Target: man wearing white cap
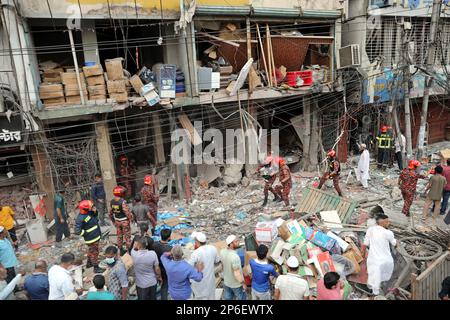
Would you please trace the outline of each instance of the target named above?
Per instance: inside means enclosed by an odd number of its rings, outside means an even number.
[[[287,260],[288,272],[286,275],[281,275],[276,279],[275,287],[274,300],[309,300],[309,288],[307,280],[302,279],[300,275],[298,275],[299,261],[295,256],[292,256]]]
[[[206,235],[201,232],[193,232],[191,236],[195,239],[195,249],[188,262],[195,267],[197,263],[203,263],[204,267],[203,271],[203,279],[199,282],[191,281],[191,287],[193,291],[194,299],[199,300],[215,300],[215,291],[216,287],[215,282],[215,264],[220,261],[217,250],[214,246],[206,244]]]
[[[368,181],[370,178],[369,172],[370,156],[369,152],[367,149],[366,144],[361,144],[360,147],[361,155],[358,164],[358,168],[354,171],[356,171],[356,176],[358,181],[360,181],[364,188],[368,188]]]
[[[235,298],[238,300],[246,300],[246,286],[244,280],[242,268],[241,264],[241,260],[236,252],[240,245],[239,240],[235,235],[231,235],[227,237],[226,242],[228,248],[221,250],[221,258],[223,266],[224,287],[224,300],[232,300]]]

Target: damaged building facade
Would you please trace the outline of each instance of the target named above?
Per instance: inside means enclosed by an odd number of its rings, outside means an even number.
[[[381,125],[389,125],[397,135],[396,122],[407,138],[407,153],[409,159],[417,146],[423,108],[427,57],[427,52],[432,43],[430,33],[432,5],[434,1],[379,1],[375,0],[363,1],[350,0],[342,28],[342,43],[340,65],[340,75],[348,88],[346,93],[349,110],[355,110],[356,116],[348,121],[346,139],[349,152],[357,152],[356,142],[365,143],[374,149],[374,137],[378,135]],[[449,48],[449,29],[450,19],[448,7],[442,5],[437,33],[436,52],[432,71],[433,83],[431,88],[424,137],[425,145],[450,139],[450,117],[448,100],[449,90],[447,80],[450,61]],[[357,85],[348,87],[352,82]]]
[[[219,1],[164,1],[161,8],[158,1],[142,2],[118,1],[12,1],[4,0],[2,8],[3,68],[2,76],[4,103],[3,113],[8,119],[6,129],[20,131],[22,136],[18,144],[5,144],[2,167],[7,185],[26,183],[25,204],[30,193],[44,198],[48,219],[53,217],[53,194],[64,187],[73,199],[86,198],[95,173],[102,172],[108,200],[119,177],[118,157],[125,155],[134,165],[133,188],[139,188],[144,174],[158,174],[161,189],[172,193],[172,182],[179,197],[185,197],[190,175],[198,175],[196,166],[170,165],[171,133],[177,128],[188,129],[194,136],[193,122],[201,121],[203,130],[214,128],[224,131],[232,128],[280,129],[281,152],[291,164],[302,160],[298,167],[315,170],[325,150],[336,146],[341,130],[338,119],[343,115],[342,91],[335,88],[337,51],[340,47],[342,4],[338,1],[249,1],[245,0]],[[247,81],[231,94],[241,69],[253,58]],[[13,128],[14,118],[19,119],[20,128]],[[200,175],[211,169],[202,168]],[[29,214],[34,214],[28,205]]]

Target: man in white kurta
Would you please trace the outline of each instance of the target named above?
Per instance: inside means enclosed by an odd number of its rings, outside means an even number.
[[[388,218],[385,214],[380,214],[376,217],[377,225],[368,228],[364,241],[363,254],[365,257],[366,246],[369,246],[369,251],[367,261],[368,280],[367,285],[372,291],[374,295],[378,295],[380,292],[380,288],[381,282],[388,281],[392,275],[394,267],[394,261],[391,253],[390,244],[394,246],[397,244],[393,232],[387,229],[390,223]]]
[[[368,181],[370,178],[369,172],[370,156],[369,152],[365,144],[361,144],[360,147],[361,153],[357,169],[355,169],[356,173],[357,180],[360,181],[364,188],[368,188]]]
[[[203,279],[199,282],[191,282],[191,286],[195,300],[215,300],[216,283],[215,272],[215,264],[220,262],[220,258],[217,251],[216,247],[206,244],[206,235],[200,232],[196,232],[191,235],[195,240],[195,249],[190,258],[189,263],[194,266],[195,264],[200,262],[204,264],[203,275]]]

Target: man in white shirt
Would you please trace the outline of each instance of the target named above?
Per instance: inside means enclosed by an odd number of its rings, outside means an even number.
[[[191,287],[193,291],[194,299],[199,300],[215,300],[216,281],[215,274],[215,264],[220,262],[217,250],[214,246],[206,244],[206,234],[199,232],[195,232],[191,235],[195,240],[195,249],[188,262],[194,267],[198,263],[204,263],[203,278],[200,282],[191,281]]]
[[[292,256],[287,260],[288,272],[286,275],[281,275],[276,279],[275,287],[274,300],[309,300],[310,298],[309,286],[307,281],[303,279],[298,275],[299,263],[298,259],[294,256]]]
[[[75,290],[75,289],[71,275],[70,270],[74,265],[75,257],[71,252],[62,255],[59,265],[55,265],[50,268],[48,273],[49,287],[49,300],[63,300],[74,293],[81,294],[83,289]]]
[[[369,171],[370,159],[370,155],[368,150],[367,149],[366,144],[361,144],[360,147],[361,154],[360,157],[358,164],[358,168],[356,170],[356,176],[358,181],[360,181],[364,188],[368,188],[368,181],[370,178]]]
[[[403,170],[403,156],[406,156],[406,139],[402,132],[398,138],[398,135],[395,141],[395,154],[399,169],[399,170]]]
[[[367,264],[368,278],[367,285],[372,291],[373,295],[379,295],[381,282],[388,281],[392,275],[394,267],[394,261],[391,253],[390,244],[396,246],[397,242],[392,231],[387,230],[390,224],[388,216],[380,213],[376,218],[377,225],[369,227],[366,233],[363,246],[362,247],[362,254],[364,258],[366,255],[366,247],[369,246],[369,251],[367,259]]]

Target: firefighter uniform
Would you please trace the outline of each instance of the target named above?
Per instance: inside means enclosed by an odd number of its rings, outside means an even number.
[[[402,211],[402,213],[409,217],[410,214],[410,208],[413,202],[416,193],[417,183],[419,178],[424,179],[427,177],[418,173],[417,173],[415,168],[404,168],[400,174],[399,178],[400,190],[402,194],[404,201],[404,205]]]
[[[83,236],[85,242],[88,247],[88,251],[87,268],[94,267],[94,271],[97,272],[103,270],[98,267],[98,258],[100,249],[99,245],[101,237],[101,231],[99,225],[98,215],[96,210],[92,211],[93,204],[90,200],[86,200],[81,203],[90,201],[90,207],[84,211],[82,210],[80,204],[80,212],[77,217],[75,223],[75,233],[79,235]]]
[[[122,248],[124,238],[126,244],[127,250],[131,244],[131,222],[133,219],[126,202],[123,198],[118,197],[114,197],[110,203],[110,211],[109,215],[114,224],[116,228],[117,234],[117,247]]]
[[[380,135],[376,137],[377,141],[378,154],[377,157],[377,166],[380,170],[381,168],[386,169],[390,160],[390,154],[391,150],[393,147],[393,139],[390,134],[386,133],[381,133]]]
[[[343,195],[339,185],[339,181],[340,173],[341,170],[339,161],[333,158],[328,158],[328,169],[321,178],[319,184],[318,189],[321,189],[323,185],[326,181],[328,179],[332,179],[334,187],[338,194],[342,197]]]
[[[292,178],[291,173],[289,167],[285,164],[283,164],[280,169],[279,176],[279,180],[281,184],[276,186],[275,189],[275,193],[279,196],[281,197],[287,207],[289,204],[289,197],[290,191],[292,187]]]
[[[153,189],[153,185],[148,185],[146,184],[142,187],[141,192],[141,198],[143,203],[149,207],[149,211],[151,216],[151,221],[153,229],[156,227],[157,219],[158,202],[159,198],[155,193]]]
[[[122,186],[127,190],[125,190],[125,194],[124,196],[129,199],[132,195],[132,189],[130,173],[130,169],[128,165],[123,163],[121,163],[119,169],[119,178],[117,179],[118,184]]]

